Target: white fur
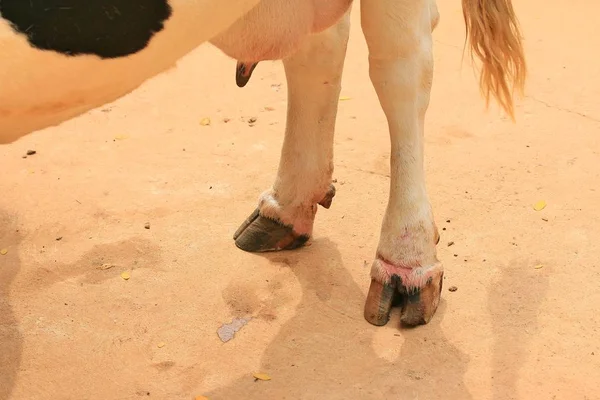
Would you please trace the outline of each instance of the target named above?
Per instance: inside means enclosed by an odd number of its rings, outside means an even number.
[[[30,48],[23,37],[15,34],[5,22],[0,22],[0,143],[10,142],[27,133],[57,123],[122,96],[149,78],[172,66],[182,56],[205,41],[210,40],[231,56],[246,61],[283,57],[288,83],[288,118],[277,178],[272,188],[263,194],[260,203],[261,213],[292,225],[299,234],[310,234],[317,206],[328,190],[333,170],[333,137],[341,78],[349,29],[349,0],[263,0],[259,5],[259,0],[172,0],[173,16],[146,49],[135,55],[115,60],[101,60],[93,56],[69,57]],[[442,271],[436,257],[435,240],[437,234],[425,186],[423,162],[423,121],[428,106],[433,72],[432,40],[431,33],[439,17],[433,0],[362,0],[362,26],[369,48],[370,76],[388,120],[391,140],[391,173],[389,202],[382,226],[377,258],[383,261],[374,263],[373,277],[386,281],[397,266],[399,275],[408,276],[406,269]],[[334,27],[322,30],[340,20]]]
[[[276,217],[286,224],[293,225],[297,233],[310,235],[317,205],[325,196],[331,183],[333,168],[333,144],[335,123],[338,106],[342,75],[350,24],[348,12],[337,25],[319,34],[311,36],[295,55],[283,61],[288,84],[288,116],[285,135],[277,177],[272,189],[262,195],[260,207],[261,213],[266,216]]]
[[[124,58],[104,60],[94,56],[67,57],[50,51],[41,51],[31,48],[23,35],[17,35],[6,20],[0,19],[0,144],[11,142],[28,133],[56,124],[93,108],[117,99],[131,91],[148,79],[174,66],[177,60],[228,27],[257,4],[259,0],[170,0],[173,10],[173,16],[166,21],[165,28],[151,40],[148,47],[139,53]]]
[[[438,18],[437,9],[432,10],[430,0],[362,0],[361,12],[363,29],[369,49],[370,76],[388,121],[391,143],[390,195],[382,227],[377,257],[398,268],[397,275],[402,276],[406,268],[430,267],[438,264],[435,245],[437,233],[425,185],[423,140],[424,118],[429,102],[433,73],[432,32]],[[373,277],[389,276],[396,272],[378,270],[382,263],[374,263]]]

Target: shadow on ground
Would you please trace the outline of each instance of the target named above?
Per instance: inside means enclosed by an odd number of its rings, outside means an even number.
[[[261,361],[261,370],[273,377],[267,382],[253,380],[251,375],[245,376],[224,387],[205,394],[210,400],[228,399],[358,399],[471,399],[464,383],[464,377],[469,361],[468,357],[447,341],[440,327],[445,311],[444,301],[430,324],[414,329],[399,329],[399,315],[395,314],[385,328],[376,328],[365,322],[362,315],[365,296],[346,269],[335,244],[327,239],[319,239],[307,248],[298,251],[265,255],[274,263],[291,268],[302,287],[302,298],[294,316],[282,326],[278,334],[267,347]]]
[[[22,337],[12,310],[9,293],[10,285],[20,268],[19,247],[21,237],[16,227],[16,220],[0,209],[0,249],[8,250],[5,255],[0,255],[0,399],[8,399],[14,387],[20,363],[22,350]]]
[[[517,383],[521,369],[528,358],[528,346],[539,327],[537,322],[540,306],[545,300],[549,284],[547,275],[542,271],[532,270],[533,263],[514,261],[511,266],[502,267],[499,279],[492,284],[488,297],[488,305],[492,320],[492,327],[494,334],[492,372],[491,376],[493,399],[498,400],[507,400],[520,398],[517,387]]]

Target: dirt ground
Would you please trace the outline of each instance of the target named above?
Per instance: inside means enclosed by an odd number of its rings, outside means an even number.
[[[439,3],[442,19],[435,33],[436,68],[432,100],[427,119],[426,157],[428,186],[442,237],[438,253],[446,268],[443,301],[431,324],[410,330],[401,329],[397,312],[386,327],[376,328],[364,322],[362,311],[388,190],[389,141],[384,117],[368,78],[366,49],[356,7],[343,87],[336,137],[336,177],[338,193],[330,210],[319,209],[312,245],[298,251],[266,255],[247,254],[234,247],[232,233],[255,207],[258,196],[274,179],[282,140],[286,105],[285,77],[280,63],[261,63],[246,89],[234,86],[234,62],[207,45],[182,60],[177,68],[152,80],[127,97],[75,119],[0,148],[0,248],[9,251],[0,257],[0,399],[191,399],[199,395],[217,399],[600,399],[600,307],[599,140],[600,119],[596,54],[600,41],[595,23],[582,23],[600,7],[581,0],[555,0],[550,8],[540,0],[521,1],[517,8],[523,25],[530,72],[526,96],[518,105],[516,125],[503,116],[494,105],[487,113],[469,64],[461,65],[464,30],[459,0],[444,0]],[[222,343],[216,329],[238,317],[252,317],[230,342]],[[253,372],[270,374],[271,381],[254,381]],[[533,203],[546,200],[547,208],[535,212]],[[209,127],[199,124],[204,117],[212,119]],[[21,158],[31,148],[38,154]]]

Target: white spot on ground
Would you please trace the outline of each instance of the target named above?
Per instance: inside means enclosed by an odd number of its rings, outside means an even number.
[[[217,329],[217,333],[222,342],[227,342],[234,338],[236,332],[237,332],[251,320],[251,318],[234,318],[231,323],[227,324],[223,324],[222,326]]]

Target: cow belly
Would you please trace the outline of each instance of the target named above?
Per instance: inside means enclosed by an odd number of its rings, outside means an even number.
[[[195,48],[228,27],[257,4],[260,0],[201,0],[197,1],[169,0],[171,11],[166,20],[163,14],[157,16],[163,19],[164,28],[157,30],[155,25],[147,24],[153,31],[147,44],[141,41],[132,41],[126,46],[109,43],[101,47],[88,46],[80,41],[72,53],[78,52],[83,55],[69,55],[70,49],[61,48],[61,41],[49,42],[27,36],[26,17],[16,16],[13,10],[6,18],[0,17],[0,143],[8,143],[30,132],[56,124],[125,95],[150,78],[174,66],[176,61]],[[13,22],[19,18],[20,27]]]

